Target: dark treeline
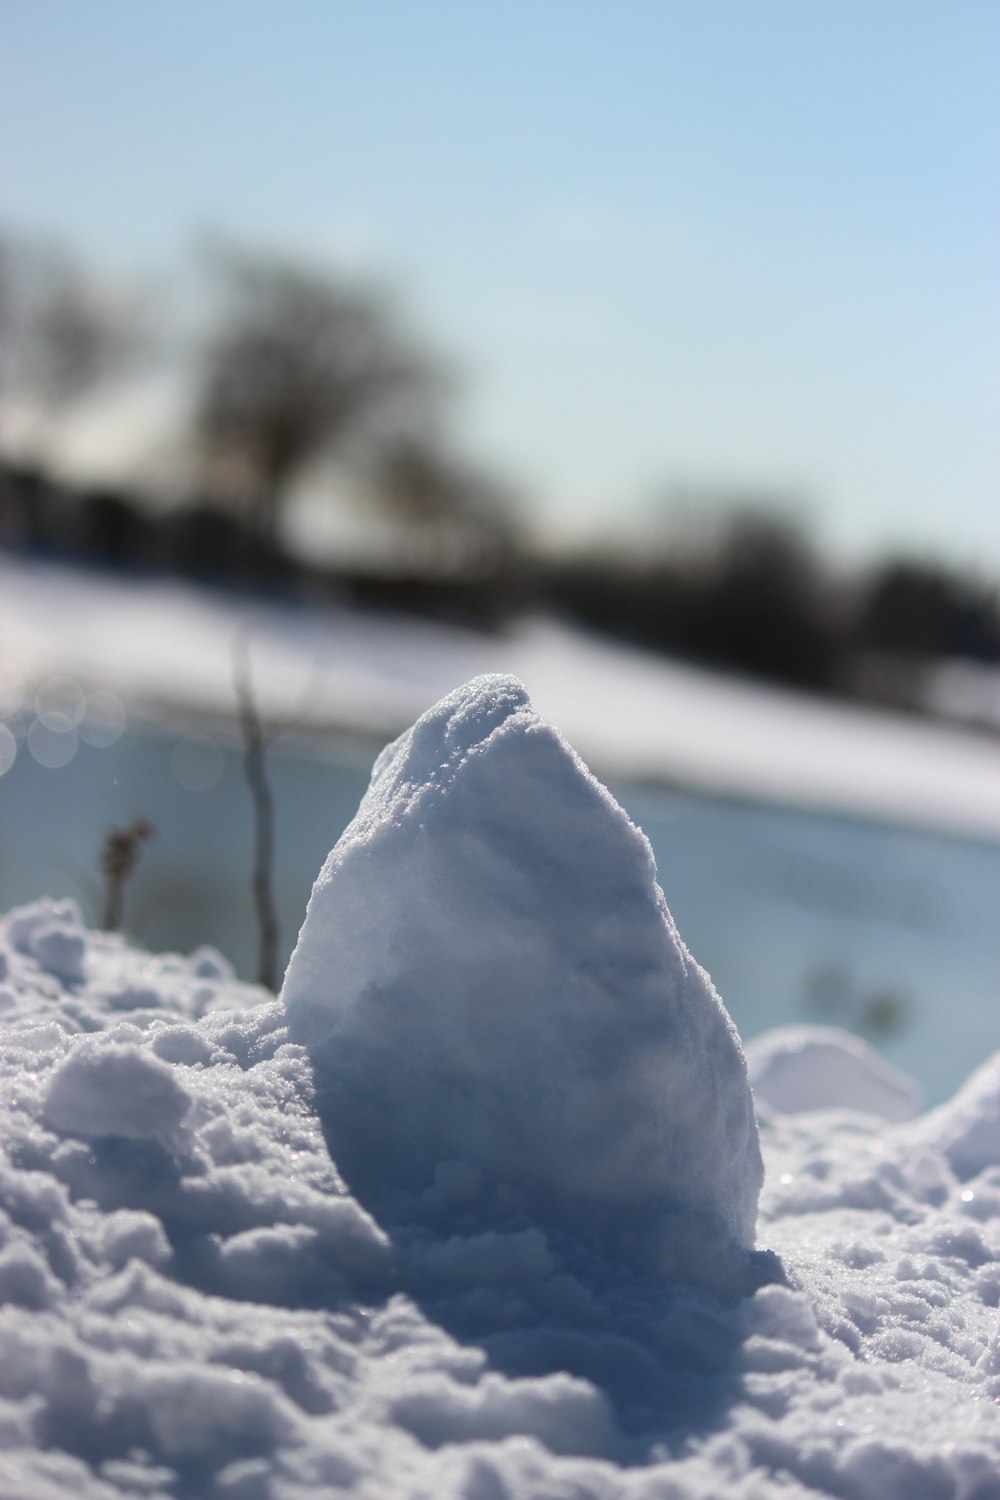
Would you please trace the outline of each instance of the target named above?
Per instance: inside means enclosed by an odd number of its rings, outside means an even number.
[[[792,526],[779,519],[750,511],[736,511],[710,547],[665,542],[643,557],[624,555],[608,558],[594,553],[568,562],[554,571],[553,586],[563,607],[578,618],[643,646],[810,688],[827,689],[836,683],[842,631],[839,609],[811,551]]]
[[[79,561],[113,570],[174,575],[217,587],[310,602],[327,600],[421,614],[493,630],[530,608],[550,609],[586,627],[652,650],[813,691],[869,696],[905,704],[915,671],[934,659],[961,658],[986,663],[1000,663],[1000,612],[995,592],[982,582],[933,561],[887,558],[852,578],[829,573],[805,536],[787,518],[751,509],[735,509],[710,545],[693,548],[680,541],[629,553],[618,547],[543,560],[530,551],[518,530],[487,511],[445,561],[436,554],[442,536],[433,517],[410,518],[417,539],[413,547],[400,546],[379,569],[311,560],[287,549],[273,531],[262,534],[249,517],[219,502],[198,498],[156,512],[134,495],[106,489],[76,491],[50,482],[40,471],[8,463],[0,467],[0,545],[26,556]],[[420,526],[431,527],[432,539],[420,538]]]
[[[535,572],[514,531],[488,519],[456,537],[447,559],[434,558],[441,538],[396,547],[389,560],[377,566],[308,557],[289,548],[276,535],[263,535],[249,517],[214,498],[191,497],[159,511],[125,490],[101,487],[80,489],[54,481],[35,467],[0,461],[0,548],[33,559],[80,563],[123,573],[174,576],[221,589],[308,603],[328,601],[395,609],[445,619],[493,630],[535,600]]]
[[[549,574],[549,595],[576,619],[642,646],[805,689],[871,696],[906,704],[922,666],[945,657],[1000,663],[1000,611],[994,588],[947,565],[902,555],[885,558],[852,575],[832,572],[796,526],[780,515],[736,509],[708,549],[665,543],[646,555],[589,553],[558,564]]]

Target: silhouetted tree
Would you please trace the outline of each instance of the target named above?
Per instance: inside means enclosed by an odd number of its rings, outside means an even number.
[[[611,548],[579,557],[554,570],[552,585],[556,599],[585,622],[652,647],[804,687],[824,688],[833,682],[840,640],[830,589],[807,538],[783,514],[748,506],[728,510],[710,528],[697,530],[693,544],[664,542],[643,552]]]
[[[163,512],[155,521],[157,562],[169,570],[207,582],[236,582],[243,574],[259,572],[264,562],[256,553],[257,541],[242,518],[208,500],[194,499]]]
[[[881,564],[871,577],[861,599],[854,630],[855,643],[860,649],[919,656],[964,656],[987,660],[1000,659],[1000,620],[995,593],[975,579],[934,563],[897,559]]]
[[[395,560],[398,583],[406,593],[405,580],[423,580],[422,606],[484,624],[494,624],[524,603],[529,574],[513,495],[487,471],[452,454],[430,435],[405,434],[384,446],[378,453],[371,478],[376,498],[395,529]],[[421,600],[414,596],[412,602],[421,608]]]
[[[217,262],[224,301],[202,352],[201,384],[196,399],[196,421],[215,488],[221,479],[248,502],[254,526],[262,537],[273,539],[280,507],[289,484],[308,462],[428,403],[439,380],[428,359],[410,348],[381,300],[292,262],[231,252]]]
[[[445,549],[449,555],[440,559],[446,569],[468,570],[517,544],[518,534],[513,498],[501,482],[480,467],[450,455],[440,443],[426,435],[403,434],[385,444],[376,455],[373,478],[377,497],[393,520],[423,537],[423,551]]]
[[[74,542],[77,550],[107,566],[119,568],[138,566],[148,561],[150,524],[146,512],[126,493],[106,488],[99,488],[86,491],[78,497],[75,506]]]
[[[393,516],[404,522],[435,525],[460,520],[469,508],[469,478],[426,437],[405,434],[387,443],[377,455],[374,470],[374,480],[378,494]]]
[[[0,391],[6,398],[19,397],[31,406],[36,424],[35,445],[44,447],[51,437],[49,429],[71,404],[118,371],[145,345],[144,317],[137,303],[96,284],[65,252],[47,245],[7,240],[0,243]]]
[[[838,643],[832,626],[827,584],[809,540],[794,522],[781,514],[750,508],[733,513],[720,538],[717,569],[708,587],[704,589],[694,633],[697,645],[708,657],[744,670],[807,687],[825,687],[831,681]]]

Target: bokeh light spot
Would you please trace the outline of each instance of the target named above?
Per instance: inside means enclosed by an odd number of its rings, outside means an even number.
[[[86,706],[86,696],[82,687],[74,678],[66,674],[59,674],[48,678],[40,684],[35,695],[35,711],[40,718],[49,713],[57,713],[65,716],[74,727],[79,724],[84,714]]]
[[[205,735],[189,735],[177,743],[171,757],[171,770],[178,783],[187,790],[199,792],[210,790],[221,778],[224,766],[223,752],[214,740]]]
[[[14,677],[0,675],[0,720],[7,720],[21,709],[23,702],[24,696],[21,684]]]
[[[5,724],[0,723],[0,776],[6,773],[12,766],[16,757],[17,749],[17,743],[13,734]]]
[[[106,748],[117,742],[124,732],[126,724],[126,711],[120,699],[110,690],[100,689],[87,695],[84,716],[79,725],[79,735],[88,745],[98,748]]]
[[[37,716],[28,731],[28,747],[32,756],[38,764],[49,769],[60,769],[71,761],[77,750],[78,738],[74,724],[68,715],[52,709]]]

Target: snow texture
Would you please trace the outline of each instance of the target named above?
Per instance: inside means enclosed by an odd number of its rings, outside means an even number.
[[[385,1219],[431,1221],[460,1207],[501,1231],[535,1225],[585,1239],[587,1252],[628,1258],[648,1272],[694,1282],[738,1274],[721,1266],[730,1249],[751,1247],[763,1167],[739,1037],[708,978],[686,951],[666,907],[649,842],[553,728],[538,717],[517,679],[487,675],[446,697],[382,754],[356,818],[337,843],[317,881],[282,990],[291,1036],[311,1049],[331,1151],[353,1189]]]
[[[125,1139],[170,1139],[187,1112],[192,1099],[166,1063],[149,1056],[133,1043],[112,1044],[96,1039],[92,1044],[82,1043],[56,1068],[46,1095],[45,1116],[47,1123],[63,1134],[84,1138],[113,1136]]]
[[[630,1169],[625,1188],[576,1167],[592,1230],[591,1248],[568,1193],[549,1205],[538,1185],[504,1222],[476,1176],[487,1122],[502,1135],[486,1166],[517,1189],[506,1124],[481,1114],[467,1146],[441,1163],[423,1197],[413,1194],[439,1117],[432,1094],[457,1015],[458,989],[415,996],[434,1046],[421,1050],[419,1028],[403,1029],[413,1063],[395,1114],[417,1108],[418,1138],[402,1178],[375,1177],[385,1222],[349,1191],[329,1150],[331,1107],[321,1075],[332,1034],[353,995],[365,1040],[361,934],[322,978],[324,1003],[284,1006],[261,989],[237,984],[218,953],[150,956],[113,935],[86,933],[72,904],[41,901],[0,919],[0,1495],[6,1500],[298,1500],[626,1500],[999,1500],[1000,1488],[1000,1056],[984,1066],[949,1105],[893,1125],[875,1115],[862,1068],[860,1111],[843,1095],[835,1108],[786,1114],[761,1100],[758,1117],[766,1171],[758,1218],[760,1284],[739,1297],[650,1272],[614,1226],[643,1219],[634,1195],[672,1181],[656,1163]],[[603,859],[633,870],[633,897],[649,908],[652,873],[640,880],[642,840],[548,730],[523,728],[530,766],[539,739],[541,788],[553,763],[575,790],[561,811],[530,794],[509,815],[514,849],[534,817],[546,839],[558,818],[578,833],[584,805],[594,842],[555,868],[547,899],[531,884],[534,922],[564,921],[559,953],[575,931],[566,880],[593,922]],[[513,1029],[539,1026],[532,985],[511,998],[489,1066],[524,1079],[522,1105],[538,1119],[538,1092],[576,1074],[609,989],[585,1024],[563,975],[552,1002],[560,1021],[578,1027],[561,1055],[545,1034],[514,1047]],[[618,917],[603,940],[620,956],[630,931],[646,942],[615,1004],[624,1025],[643,1015],[644,966],[689,978],[658,1002],[685,997],[703,1019],[716,1005],[667,924],[611,904]],[[439,952],[440,920],[412,955],[443,973],[474,962],[476,932],[451,929],[453,947]],[[403,766],[417,764],[412,739],[382,760],[375,793],[405,817]],[[533,1184],[579,1136],[555,1114],[556,1133],[525,1150],[524,1173]],[[431,882],[431,861],[393,941],[419,937],[409,923],[457,890]],[[378,863],[383,822],[371,805],[352,835],[351,864]],[[601,1119],[612,1135],[631,1130],[632,1101],[614,1085]],[[777,1042],[790,1081],[799,1057],[801,1095],[815,1076],[816,1056]],[[468,774],[456,765],[425,794],[440,815]],[[491,743],[484,720],[461,731],[467,744]],[[544,943],[523,946],[524,971],[548,953]],[[309,1031],[311,1052],[288,1034],[291,1021]],[[488,763],[472,776],[477,793],[490,784]],[[401,1051],[382,1060],[399,1078]],[[498,869],[496,894],[516,886]],[[526,713],[512,704],[499,729]]]

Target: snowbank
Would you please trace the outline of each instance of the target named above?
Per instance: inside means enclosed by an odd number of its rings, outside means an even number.
[[[860,1038],[832,1028],[813,1026],[779,1027],[747,1044],[747,1064],[755,1097],[785,1114],[844,1107],[891,1123],[907,1120],[917,1113],[922,1101],[921,1091],[914,1081],[884,1060],[871,1046]]]
[[[354,730],[382,739],[395,734],[455,683],[487,671],[512,672],[532,684],[534,700],[603,775],[669,781],[702,789],[837,811],[985,838],[1000,835],[1000,788],[993,745],[981,735],[741,680],[639,651],[536,616],[496,638],[441,624],[343,609],[288,609],[272,603],[236,601],[195,586],[148,578],[137,580],[0,556],[0,710],[33,703],[38,686],[53,674],[75,676],[90,701],[112,689],[129,709],[163,719],[183,708],[215,718],[233,703],[232,644],[247,634],[252,639],[255,689],[267,716],[299,720],[305,699],[312,725]]]
[[[696,1283],[724,1277],[718,1258],[752,1245],[762,1166],[745,1066],[734,1028],[707,977],[683,946],[663,899],[648,841],[553,728],[540,719],[515,678],[481,677],[442,700],[378,758],[368,794],[317,880],[282,992],[292,1038],[310,1046],[331,1151],[351,1185],[385,1222],[439,1220],[442,1210],[474,1217],[478,1231],[540,1226],[587,1240],[587,1252],[627,1258],[650,1272]]]
[[[38,902],[0,920],[0,1489],[5,1500],[305,1500],[337,1494],[406,1500],[785,1500],[819,1494],[846,1500],[993,1500],[1000,1495],[1000,1056],[932,1116],[890,1125],[841,1095],[836,1109],[787,1113],[761,1101],[758,1118],[766,1172],[757,1227],[759,1285],[736,1300],[636,1251],[651,1226],[641,1199],[675,1205],[674,1231],[695,1225],[680,1270],[706,1250],[703,1209],[713,1203],[738,1241],[748,1242],[756,1193],[752,1134],[737,1164],[708,1159],[743,1139],[703,1088],[716,1081],[743,1122],[747,1083],[720,1004],[671,928],[641,836],[509,683],[450,700],[383,757],[359,819],[319,883],[283,1003],[234,979],[218,953],[153,956],[83,928],[73,903]],[[612,1138],[607,1148],[563,1099],[569,1079]],[[664,1078],[660,1092],[620,1028],[639,1027]],[[476,1069],[486,1097],[461,1107],[455,1065]],[[366,1201],[350,1192],[326,1143],[341,1139]],[[358,1077],[336,1072],[338,1027],[357,1051]],[[780,1045],[788,1082],[802,1056],[801,1098],[817,1059]],[[458,1121],[463,1131],[427,1182],[433,1147]],[[499,814],[515,765],[528,774],[519,803]],[[469,993],[470,974],[491,1002],[488,1036]],[[389,851],[411,860],[409,889],[390,879]],[[362,1113],[352,1122],[330,1090],[337,1077]],[[701,1187],[684,1177],[681,1140],[698,1156]],[[512,872],[529,847],[539,863],[523,888]],[[675,1092],[677,1055],[691,1068],[692,1086]],[[364,1082],[379,1107],[395,1119],[366,1119]],[[480,962],[474,911],[496,957]],[[634,1131],[661,1154],[629,1156]],[[378,1007],[403,1030],[379,1039]],[[413,992],[400,993],[411,941]],[[573,954],[582,966],[570,977],[557,964]],[[357,926],[340,925],[339,891]],[[502,1108],[533,1122],[531,1137]]]

